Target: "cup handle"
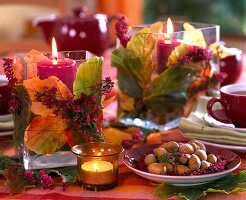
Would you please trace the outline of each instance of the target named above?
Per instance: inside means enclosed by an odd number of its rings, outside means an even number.
[[[212,108],[214,104],[214,103],[219,102],[222,106],[224,109],[226,106],[226,105],[224,101],[218,98],[213,98],[209,100],[207,104],[207,110],[210,116],[211,116],[218,121],[219,121],[223,123],[231,123],[233,122],[229,119],[223,119],[215,115],[212,109]]]

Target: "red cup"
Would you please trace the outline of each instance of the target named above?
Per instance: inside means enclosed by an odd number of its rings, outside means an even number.
[[[222,81],[222,86],[231,84],[235,83],[240,76],[242,71],[242,51],[238,49],[234,48],[226,48],[226,51],[232,54],[232,55],[226,57],[221,59],[220,62],[220,72],[222,72],[226,74],[227,76],[223,82]]]
[[[0,115],[8,114],[9,112],[9,105],[8,103],[10,99],[10,90],[8,86],[8,80],[5,75],[0,75]]]
[[[246,128],[246,84],[241,83],[243,84],[233,84],[225,86],[223,86],[220,90],[220,98],[214,98],[210,99],[207,105],[207,110],[209,114],[210,115],[215,119],[221,122],[226,123],[232,123],[237,127]],[[212,108],[214,103],[217,103],[215,102],[219,102],[222,106],[227,119],[220,116],[215,114],[217,113],[212,110]]]

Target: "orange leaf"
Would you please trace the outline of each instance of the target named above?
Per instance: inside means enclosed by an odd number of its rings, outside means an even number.
[[[115,88],[112,88],[111,92],[109,94],[105,95],[102,96],[102,104],[103,108],[105,108],[111,103],[115,100],[117,92]]]
[[[24,136],[24,143],[27,148],[32,151],[33,151],[38,154],[50,154],[54,153],[57,149],[61,148],[66,142],[65,133],[65,131],[67,127],[62,118],[63,117],[59,115],[57,116],[39,116],[34,118],[31,123],[26,130]]]
[[[31,112],[32,112],[37,115],[50,115],[50,116],[54,115],[53,113],[53,109],[49,109],[41,102],[37,102],[36,99],[35,94],[38,92],[42,92],[45,85],[46,86],[50,89],[54,86],[57,90],[56,95],[56,99],[59,100],[65,100],[71,97],[72,97],[72,95],[70,91],[67,87],[61,80],[54,76],[52,76],[47,79],[43,80],[41,80],[37,77],[36,77],[32,79],[24,80],[24,83],[23,83],[27,90],[30,97],[31,102],[32,100]]]

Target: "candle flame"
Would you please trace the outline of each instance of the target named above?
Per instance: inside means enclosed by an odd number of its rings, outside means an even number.
[[[97,171],[98,167],[97,163],[94,163],[94,167]]]
[[[58,55],[56,42],[54,36],[52,39],[52,50],[53,64],[57,64]]]
[[[169,38],[171,37],[171,35],[173,32],[174,31],[172,22],[170,18],[168,18],[167,23],[167,30],[166,37]]]
[[[98,155],[96,156],[101,156],[103,154],[100,152],[96,154]]]

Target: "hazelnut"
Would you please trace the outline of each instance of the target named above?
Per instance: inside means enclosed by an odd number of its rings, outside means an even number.
[[[165,174],[167,171],[166,167],[164,166],[160,163],[151,163],[147,168],[147,169],[149,173],[158,174]]]
[[[187,144],[183,144],[179,147],[179,151],[182,152],[183,149],[184,153],[189,154],[193,154],[194,153],[194,149],[190,144],[186,143]]]
[[[145,157],[144,162],[146,166],[148,166],[152,163],[156,163],[157,162],[156,158],[154,154],[149,154]]]
[[[201,162],[201,169],[204,169],[209,167],[210,165],[210,163],[204,160]]]
[[[199,148],[200,150],[200,147],[192,141],[187,142],[193,147],[194,151],[198,150]]]
[[[200,149],[204,150],[206,153],[206,149],[205,145],[199,142],[195,141],[192,142],[194,143],[200,147]]]
[[[188,164],[189,168],[193,171],[195,171],[199,169],[201,165],[201,161],[199,157],[197,155],[193,154],[192,154],[188,162]]]
[[[157,148],[153,150],[153,152],[156,157],[160,157],[161,155],[166,154],[168,153],[166,149],[162,148]]]
[[[168,162],[161,162],[161,164],[167,168],[167,172],[172,172],[173,170],[173,166]]]
[[[172,153],[177,152],[178,152],[179,148],[179,146],[177,142],[172,141],[168,142],[165,146],[165,149],[170,152]]]
[[[195,151],[195,155],[197,155],[200,159],[201,161],[206,160],[207,160],[207,155],[205,151],[200,149]]]
[[[179,162],[184,165],[185,164],[187,164],[190,157],[190,154],[183,154],[185,155],[179,158]]]
[[[168,143],[164,143],[160,145],[159,148],[164,148],[165,150],[165,145]]]
[[[213,154],[209,154],[207,157],[207,161],[213,164],[216,164],[217,162],[217,157]]]
[[[191,172],[190,168],[189,168],[184,165],[178,165],[176,166],[177,172],[179,175],[184,175],[190,172]]]

